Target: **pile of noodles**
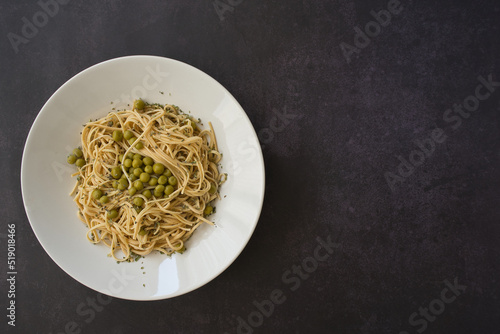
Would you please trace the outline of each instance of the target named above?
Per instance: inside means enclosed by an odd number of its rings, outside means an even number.
[[[178,107],[171,105],[148,105],[142,110],[127,110],[112,112],[100,119],[87,123],[81,134],[81,146],[86,163],[75,175],[78,180],[72,192],[75,201],[79,208],[79,217],[88,227],[87,238],[94,243],[104,242],[111,250],[110,254],[118,261],[131,261],[134,256],[144,256],[156,250],[166,254],[181,252],[185,249],[184,243],[202,223],[214,224],[203,214],[206,206],[219,197],[218,191],[209,191],[213,184],[218,188],[225,179],[225,175],[218,172],[218,164],[221,158],[212,125],[206,130],[201,130],[199,121],[181,111]],[[168,196],[147,198],[140,193],[130,196],[127,190],[119,190],[112,187],[111,167],[120,166],[127,179],[131,188],[130,176],[120,160],[130,153],[150,157],[157,163],[163,164],[178,180],[175,191]],[[144,147],[139,149],[125,141],[114,141],[112,135],[115,130],[131,130]],[[109,203],[102,204],[90,195],[95,189],[99,189],[109,197]],[[141,211],[136,209],[132,203],[133,197],[143,197],[145,204]],[[108,213],[113,209],[118,211],[118,218],[109,220]],[[117,250],[122,250],[122,257],[118,257]]]

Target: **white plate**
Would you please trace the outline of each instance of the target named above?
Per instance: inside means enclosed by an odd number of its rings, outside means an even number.
[[[167,58],[148,56],[132,56],[109,60],[91,67],[73,77],[55,92],[42,108],[31,129],[24,150],[21,171],[22,194],[26,211],[33,230],[44,249],[59,267],[79,282],[99,292],[115,297],[133,300],[155,300],[169,298],[189,292],[206,284],[225,270],[239,255],[249,240],[256,226],[262,207],[265,183],[263,157],[256,134],[247,116],[239,104],[225,88],[205,73],[187,64]],[[228,180],[221,188],[222,200],[217,202],[213,220],[217,226],[202,225],[186,244],[187,252],[170,257],[153,253],[136,262],[118,264],[108,256],[109,250],[105,245],[93,245],[86,240],[86,226],[76,217],[77,207],[68,194],[76,181],[69,175],[76,170],[65,162],[71,149],[80,145],[80,131],[90,118],[102,117],[114,108],[122,108],[139,96],[148,102],[173,103],[206,123],[212,122],[223,158],[221,172],[228,173]]]

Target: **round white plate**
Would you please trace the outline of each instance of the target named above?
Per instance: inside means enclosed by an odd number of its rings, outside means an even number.
[[[155,300],[169,298],[189,292],[206,284],[225,270],[239,255],[249,240],[256,226],[263,203],[265,180],[262,152],[255,132],[243,109],[228,91],[210,76],[187,64],[167,58],[148,56],[130,56],[102,62],[79,73],[59,88],[44,105],[31,128],[24,150],[21,171],[22,194],[26,211],[33,230],[44,249],[59,267],[79,282],[99,292],[115,297],[132,300]],[[78,219],[76,206],[69,194],[76,180],[69,175],[76,170],[65,161],[72,148],[80,145],[80,133],[86,121],[104,116],[114,108],[122,109],[134,99],[139,97],[150,103],[172,103],[201,120],[206,127],[208,121],[212,122],[220,150],[223,154],[221,172],[228,173],[228,180],[221,188],[222,200],[216,203],[216,213],[211,217],[218,227],[202,225],[186,244],[187,252],[169,257],[159,254],[151,254],[133,263],[117,263],[107,255],[110,250],[104,245],[93,245],[86,240],[87,227]]]

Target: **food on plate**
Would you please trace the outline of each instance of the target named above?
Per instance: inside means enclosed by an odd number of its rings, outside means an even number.
[[[148,104],[141,100],[135,100],[131,110],[112,111],[104,117],[85,124],[81,134],[81,147],[75,148],[66,161],[78,167],[78,171],[71,176],[77,176],[77,181],[71,193],[79,209],[78,216],[88,227],[87,238],[94,244],[102,242],[110,248],[110,255],[118,261],[131,261],[155,251],[170,255],[175,252],[182,253],[185,249],[185,242],[202,223],[213,224],[208,217],[215,212],[214,201],[220,198],[218,190],[228,175],[219,173],[219,163],[222,157],[217,145],[216,137],[211,122],[208,129],[202,129],[201,120],[193,118],[174,105]]]

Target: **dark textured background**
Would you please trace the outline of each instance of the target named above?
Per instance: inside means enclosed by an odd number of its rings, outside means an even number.
[[[41,8],[33,1],[0,1],[0,137],[2,177],[0,195],[0,250],[2,325],[0,332],[33,333],[64,333],[66,324],[74,321],[83,333],[238,333],[237,317],[246,318],[257,309],[252,302],[266,300],[274,289],[282,290],[287,299],[258,327],[240,333],[417,333],[424,325],[409,324],[409,316],[439,299],[448,279],[468,288],[428,323],[424,333],[500,333],[500,172],[500,89],[493,94],[455,130],[442,119],[444,111],[474,93],[480,75],[500,80],[499,0],[460,1],[400,1],[404,9],[347,64],[340,48],[341,42],[353,44],[354,28],[371,21],[370,11],[387,8],[387,0],[277,1],[233,0],[233,10],[225,12],[221,21],[211,1],[104,1],[100,0],[70,1],[15,54],[6,34],[21,34],[24,16],[30,20]],[[24,212],[19,182],[22,150],[31,125],[43,104],[60,85],[82,70],[105,59],[134,54],[158,55],[180,60],[203,70],[224,85],[242,105],[261,138],[266,166],[266,195],[263,211],[255,233],[240,257],[220,276],[202,288],[174,299],[154,302],[135,302],[116,299],[102,308],[91,321],[75,312],[78,305],[97,294],[75,281],[55,265],[37,241]],[[425,140],[437,126],[445,131],[446,141],[436,145],[434,153],[391,191],[384,177],[385,172],[397,173],[399,155],[407,159],[419,140]],[[317,236],[330,237],[340,245],[294,292],[281,275],[313,254]],[[15,330],[7,325],[6,238],[8,222],[17,224],[17,320]],[[268,134],[275,114],[289,113],[290,120],[278,124],[284,129]]]

